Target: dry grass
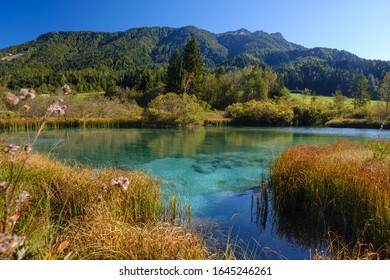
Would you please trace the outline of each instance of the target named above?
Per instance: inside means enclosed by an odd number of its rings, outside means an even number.
[[[329,232],[329,243],[326,249],[322,250],[315,249],[314,259],[319,260],[380,260],[383,258],[389,257],[389,248],[387,244],[385,244],[379,248],[374,248],[373,244],[367,243],[361,240],[356,241],[354,244],[345,244],[341,237],[334,234],[335,233]]]
[[[362,237],[376,248],[380,248],[385,244],[389,244],[390,238],[390,141],[372,141],[367,143],[339,142],[329,145],[305,145],[293,147],[284,152],[273,164],[271,172],[271,182],[274,192],[275,207],[280,214],[302,213],[328,222],[333,231],[336,231],[343,235],[346,240],[356,240]]]
[[[72,258],[77,259],[128,259],[133,260],[137,259],[148,260],[193,259],[207,259],[209,256],[205,245],[198,237],[182,227],[176,227],[169,223],[164,222],[128,223],[122,219],[113,218],[112,214],[108,208],[101,205],[89,209],[88,213],[80,220],[77,223],[71,224],[68,230],[75,233],[72,241],[73,253]]]
[[[23,172],[17,192],[25,189],[32,195],[20,210],[20,218],[15,229],[17,234],[26,236],[25,246],[28,248],[24,258],[33,259],[194,259],[205,259],[213,257],[200,237],[185,227],[189,213],[187,208],[174,199],[166,199],[170,203],[166,203],[158,182],[150,178],[144,172],[134,172],[109,168],[97,171],[91,168],[77,165],[70,167],[59,162],[37,154],[31,154]],[[6,180],[10,176],[6,155],[1,154],[0,181]],[[128,190],[123,192],[118,186],[112,186],[112,179],[121,177],[128,179]],[[23,159],[16,157],[15,166],[19,166]],[[0,205],[0,215],[2,211],[3,205]]]
[[[47,128],[75,128],[73,127],[82,128],[128,128],[137,127],[141,126],[142,117],[113,117],[111,118],[63,118],[59,119],[55,118],[51,118],[47,120],[46,125]],[[10,119],[0,119],[0,129],[5,129],[13,131],[22,130],[26,129],[26,119],[22,118],[12,118]],[[37,118],[31,118],[27,120],[30,129],[38,129],[41,124],[41,120]]]

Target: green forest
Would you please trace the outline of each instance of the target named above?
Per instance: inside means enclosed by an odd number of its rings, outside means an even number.
[[[350,53],[334,49],[320,48],[309,49],[285,40],[280,33],[269,34],[261,31],[251,33],[244,29],[220,34],[216,34],[191,26],[180,28],[136,28],[121,32],[53,32],[41,35],[34,41],[0,50],[0,85],[4,88],[14,90],[25,87],[33,88],[42,93],[51,93],[66,82],[79,92],[104,91],[113,83],[133,86],[126,78],[140,76],[137,87],[143,89],[153,87],[161,81],[165,82],[164,77],[169,60],[176,49],[182,51],[193,35],[198,41],[205,73],[216,72],[221,66],[229,73],[250,66],[269,66],[276,72],[281,83],[291,90],[303,90],[307,88],[319,95],[332,95],[339,87],[346,96],[352,96],[351,84],[356,73],[362,73],[368,81],[370,94],[373,99],[379,99],[378,85],[390,68],[390,62],[362,59]]]

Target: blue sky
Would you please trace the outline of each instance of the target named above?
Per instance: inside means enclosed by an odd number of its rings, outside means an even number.
[[[182,0],[165,1],[149,0],[108,0],[70,0],[66,1],[46,0],[19,0],[17,1],[2,1],[0,7],[1,11],[0,24],[0,49],[13,45],[33,40],[41,34],[51,31],[123,31],[134,27],[153,26],[163,26],[178,27],[193,25],[217,33],[245,28],[251,31],[262,30],[269,33],[280,32],[287,40],[308,47],[326,47],[349,51],[363,58],[390,60],[390,0],[372,0],[366,1],[354,0],[241,0],[237,1],[225,0],[198,0],[194,1]]]

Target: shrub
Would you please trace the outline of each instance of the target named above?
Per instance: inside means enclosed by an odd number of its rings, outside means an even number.
[[[293,124],[299,126],[319,126],[323,125],[330,120],[336,115],[336,111],[332,110],[322,103],[318,102],[312,102],[309,104],[301,103],[292,105],[292,109],[294,112],[294,119]]]
[[[204,110],[198,102],[195,96],[191,96],[186,94],[178,95],[174,93],[167,93],[167,94],[158,96],[149,103],[144,115],[144,124],[150,126],[167,126],[178,127],[185,126],[202,125],[204,121],[203,116]]]
[[[292,125],[294,114],[292,110],[286,103],[281,101],[277,102],[271,101],[258,101],[252,100],[245,103],[236,103],[227,107],[225,114],[227,118],[228,117],[233,118],[235,122],[246,125],[267,126],[287,126]]]

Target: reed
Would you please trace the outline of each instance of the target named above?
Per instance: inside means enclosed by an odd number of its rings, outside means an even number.
[[[46,123],[46,127],[54,129],[65,128],[132,128],[141,126],[141,117],[114,117],[112,118],[69,118],[67,119],[49,118]],[[11,131],[18,131],[25,130],[27,125],[29,129],[34,130],[38,129],[41,125],[41,121],[36,118],[31,118],[27,119],[21,118],[14,118],[10,119],[0,119],[0,129]]]
[[[381,120],[360,119],[348,118],[337,118],[329,121],[325,123],[325,126],[341,128],[364,128],[381,129],[379,128],[386,129],[390,129],[390,125],[388,122],[384,122]]]
[[[353,243],[347,244],[345,242],[341,237],[337,235],[332,232],[328,232],[329,238],[328,244],[325,249],[315,249],[313,257],[316,260],[379,260],[389,257],[389,248],[387,244],[385,244],[378,248],[374,248],[373,244],[368,243],[363,240],[365,239],[358,240]]]
[[[274,194],[274,202],[276,210],[280,215],[296,213],[301,213],[327,222],[333,231],[341,234],[347,240],[357,240],[363,237],[377,249],[385,244],[389,244],[390,238],[390,141],[371,141],[363,143],[341,141],[330,145],[303,145],[290,148],[274,161],[271,168],[270,179]]]
[[[97,171],[92,168],[75,164],[71,167],[33,152],[24,168],[17,190],[27,190],[30,194],[30,198],[19,210],[20,218],[15,228],[16,234],[26,237],[25,243],[27,250],[24,258],[33,259],[205,259],[213,257],[200,237],[184,226],[189,222],[187,218],[190,214],[189,206],[181,203],[173,197],[165,198],[158,182],[144,173],[108,168]],[[0,170],[1,179],[9,177],[9,165],[1,158],[2,163]],[[23,164],[23,158],[19,156],[15,158],[15,168]],[[3,205],[0,205],[0,214],[3,210]]]

